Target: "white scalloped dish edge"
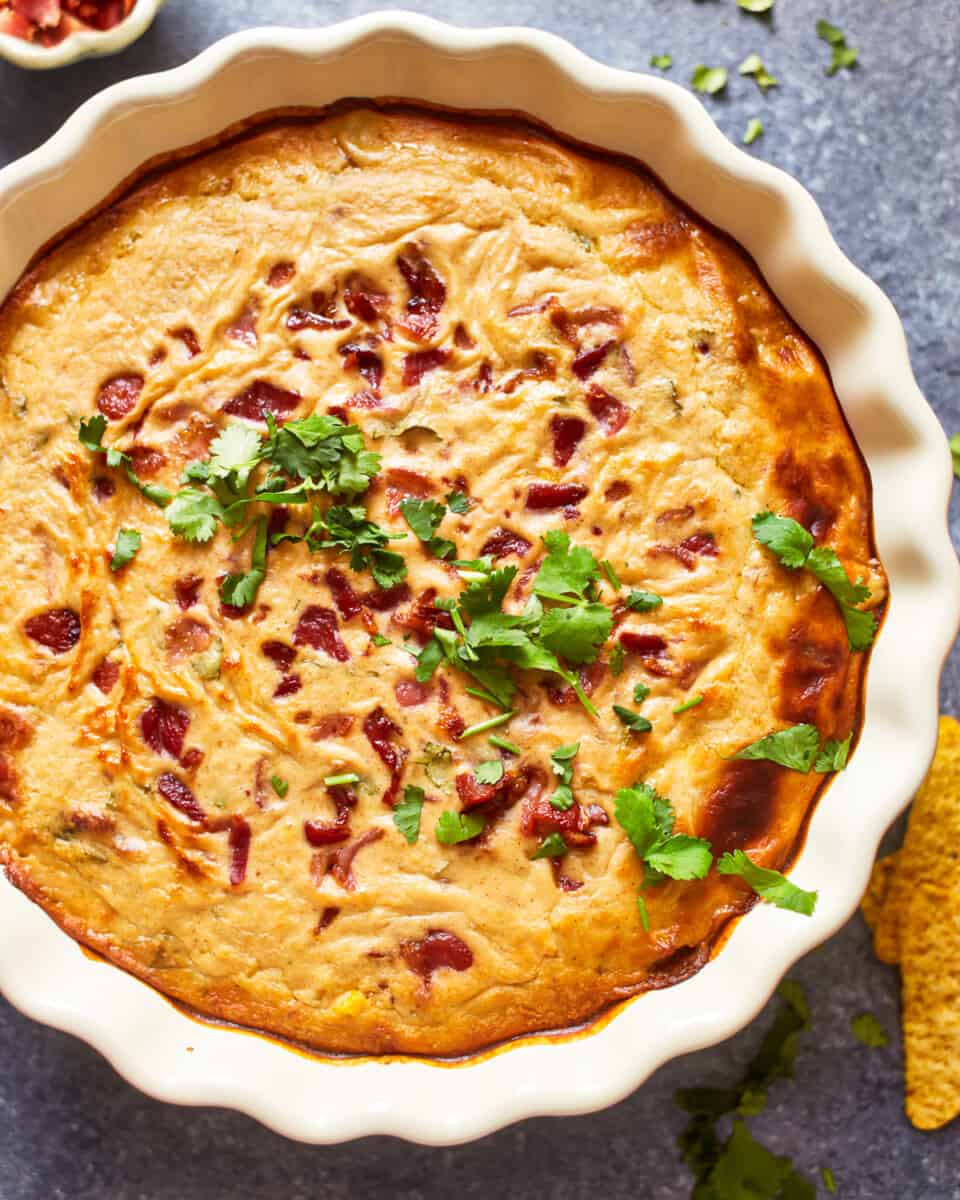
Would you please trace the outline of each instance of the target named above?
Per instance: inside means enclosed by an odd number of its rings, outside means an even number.
[[[149,28],[165,0],[138,0],[133,9],[118,25],[106,30],[84,29],[74,32],[55,45],[49,47],[26,41],[8,34],[0,33],[0,56],[24,68],[42,70],[63,66],[87,57],[108,55],[118,52],[134,42]]]
[[[463,1063],[311,1057],[263,1037],[194,1020],[131,975],[89,956],[13,886],[0,879],[0,989],[23,1013],[89,1041],[137,1088],[171,1102],[233,1107],[294,1138],[321,1143],[387,1133],[430,1144],[459,1143],[528,1116],[582,1113],[613,1103],[633,1090],[667,1059],[724,1040],[756,1015],[791,964],[842,926],[860,901],[880,835],[909,802],[927,767],[935,743],[939,673],[960,613],[960,574],[944,519],[952,476],[945,438],[911,375],[903,330],[890,302],[839,250],[812,198],[795,180],[728,143],[693,96],[665,81],[606,68],[552,35],[525,29],[466,30],[409,13],[366,16],[322,30],[257,29],[227,38],[177,70],[120,83],[87,102],[47,144],[0,172],[0,295],[5,293],[40,246],[91,208],[146,160],[197,143],[258,112],[292,106],[321,106],[348,96],[404,97],[452,107],[521,111],[579,140],[643,160],[685,203],[745,246],[788,311],[824,353],[848,419],[873,476],[876,542],[889,577],[891,597],[868,673],[862,739],[848,769],[832,783],[818,806],[791,878],[821,892],[816,914],[807,920],[762,904],[737,923],[723,948],[698,974],[672,988],[638,997],[583,1036],[525,1039]]]

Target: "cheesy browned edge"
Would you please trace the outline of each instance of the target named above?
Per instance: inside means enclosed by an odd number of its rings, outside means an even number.
[[[678,828],[777,868],[790,863],[823,777],[730,757],[751,740],[795,722],[815,723],[825,739],[855,731],[866,655],[850,653],[837,605],[807,572],[788,572],[751,537],[750,517],[767,508],[800,521],[883,601],[885,582],[871,545],[870,483],[818,353],[781,308],[744,252],[673,199],[641,165],[578,147],[527,123],[367,102],[268,121],[142,181],[39,258],[0,310],[0,393],[5,451],[1,464],[0,852],[9,877],[76,939],[195,1010],[332,1051],[459,1054],[528,1032],[572,1026],[626,997],[680,980],[703,964],[722,929],[755,899],[739,878],[664,883],[646,893],[650,933],[637,917],[641,865],[613,816],[612,793],[643,778],[673,800]],[[172,538],[162,511],[77,443],[78,422],[99,410],[110,418],[105,442],[127,450],[140,477],[172,488],[227,422],[335,410],[360,427],[383,464],[363,503],[372,521],[409,538],[392,544],[407,560],[406,583],[385,591],[334,553],[278,545],[253,608],[233,611],[218,599],[218,581],[248,561],[250,536],[197,546]],[[397,507],[405,495],[442,499],[452,489],[470,496],[470,512],[443,519],[460,559],[489,554],[520,569],[506,606],[525,601],[549,529],[613,562],[623,586],[661,594],[659,610],[633,613],[606,589],[616,628],[600,659],[580,676],[600,716],[594,720],[556,678],[520,671],[515,717],[498,731],[522,749],[518,759],[460,731],[496,711],[464,690],[470,678],[442,667],[428,685],[413,680],[413,656],[441,617],[432,600],[460,592],[456,568],[430,555],[405,526]],[[488,820],[481,838],[449,847],[433,836],[438,813],[474,804]],[[550,806],[550,751],[578,740],[571,811]],[[409,784],[426,790],[419,841],[409,846],[394,827],[390,806]],[[645,683],[650,734],[632,735],[611,714]],[[112,573],[109,552],[121,527],[140,530],[144,545],[130,567]],[[503,755],[507,781],[477,799],[475,765]],[[561,861],[530,858],[551,830],[573,835]],[[344,771],[361,777],[347,796],[322,781]],[[617,641],[626,652],[621,675],[608,668]],[[305,830],[340,830],[319,848]],[[672,710],[696,692],[704,701],[681,715]]]

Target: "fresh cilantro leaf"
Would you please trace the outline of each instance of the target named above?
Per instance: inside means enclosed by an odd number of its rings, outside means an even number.
[[[333,788],[348,786],[358,783],[361,777],[355,772],[343,772],[324,777],[323,782],[326,787]]]
[[[770,87],[777,86],[778,80],[768,72],[759,56],[755,53],[750,55],[738,66],[739,74],[743,76],[752,76],[760,89],[765,93]]]
[[[415,673],[416,681],[423,683],[428,682],[432,677],[436,669],[444,659],[443,649],[439,641],[434,636],[423,648],[417,657],[418,664]]]
[[[289,788],[289,782],[285,780],[277,775],[273,775],[270,781],[273,788],[278,797],[283,798],[287,795]]]
[[[559,811],[566,811],[572,807],[575,801],[571,787],[567,784],[560,783],[556,788],[549,798],[551,806]]]
[[[223,521],[223,509],[216,496],[192,487],[180,489],[166,509],[166,516],[172,532],[177,536],[192,542],[207,542],[215,535],[218,521]]]
[[[136,478],[131,471],[127,473],[144,496],[159,507],[165,508],[172,502],[173,494],[167,489],[160,485],[143,482]]]
[[[640,714],[636,713],[625,707],[616,704],[612,706],[615,714],[623,725],[632,733],[649,733],[653,728],[651,722]]]
[[[256,531],[251,560],[251,568],[247,573],[227,575],[220,585],[220,595],[223,602],[234,607],[243,608],[253,604],[266,574],[266,564],[268,523],[266,517],[260,517],[257,522]]]
[[[373,635],[372,642],[374,646],[380,647],[392,645],[391,639],[388,638],[381,634],[378,633]]]
[[[654,593],[634,590],[627,595],[624,602],[628,608],[634,611],[643,612],[651,611],[663,605],[663,598]]]
[[[78,436],[81,443],[86,449],[93,453],[102,452],[102,438],[107,426],[107,420],[103,414],[98,413],[85,420],[81,420],[78,432]]]
[[[951,453],[954,473],[955,477],[960,478],[960,433],[952,435],[949,440],[949,445]]]
[[[605,575],[614,591],[619,591],[622,586],[613,565],[608,558],[601,561],[601,567]]]
[[[543,539],[548,552],[541,564],[533,585],[534,593],[548,598],[573,595],[581,599],[586,599],[588,589],[599,577],[600,567],[596,559],[588,548],[575,546],[571,548],[569,535],[561,530],[550,530]]]
[[[464,493],[457,491],[451,491],[445,498],[445,502],[448,508],[453,512],[457,514],[464,514],[470,511],[471,501]]]
[[[795,520],[778,516],[768,511],[753,516],[751,524],[754,536],[760,543],[772,551],[784,566],[793,569],[803,567],[814,544],[813,536]]]
[[[751,145],[763,134],[764,130],[762,122],[757,118],[751,118],[748,122],[742,139],[744,145]]]
[[[211,476],[224,478],[232,474],[237,475],[242,481],[241,486],[245,485],[250,473],[260,460],[263,446],[260,434],[250,426],[236,421],[227,426],[211,443],[209,465]]]
[[[736,1197],[745,1200],[815,1200],[815,1186],[794,1168],[790,1159],[775,1155],[754,1139],[743,1122],[738,1120],[733,1123],[733,1130],[714,1166],[704,1181],[704,1195],[717,1200]]]
[[[358,571],[369,568],[377,585],[388,590],[406,578],[407,568],[403,555],[384,549],[388,541],[402,539],[404,534],[391,534],[366,518],[366,510],[360,505],[334,505],[315,521],[305,536],[311,551],[335,549],[349,552],[351,569]]]
[[[495,570],[469,585],[461,594],[460,603],[467,613],[474,617],[489,612],[498,612],[517,572],[515,566]]]
[[[556,654],[561,655],[569,662],[577,665],[595,662],[599,649],[609,636],[613,625],[612,612],[601,603],[588,603],[564,607],[557,607],[544,612],[540,628],[540,639],[543,645]]]
[[[642,927],[645,932],[649,932],[650,928],[649,914],[643,894],[640,892],[637,896],[637,904]]]
[[[778,871],[757,866],[743,850],[724,853],[717,865],[718,874],[739,876],[764,900],[780,908],[808,915],[814,912],[818,893],[801,889]]]
[[[655,871],[674,879],[685,880],[704,878],[709,871],[713,861],[710,844],[702,839],[682,834],[677,834],[669,837],[650,848],[644,858],[645,863]]]
[[[501,781],[504,775],[504,767],[502,761],[498,759],[484,761],[476,766],[474,774],[478,783],[484,785],[493,785]]]
[[[671,54],[656,54],[651,56],[650,61],[650,66],[657,69],[665,71],[670,69],[673,64],[673,59]]]
[[[825,73],[832,76],[840,69],[853,67],[858,59],[858,49],[848,46],[845,35],[842,30],[826,21],[821,19],[816,22],[816,31],[819,37],[831,46],[832,54],[832,60]]]
[[[445,845],[451,845],[471,840],[479,835],[484,830],[485,824],[484,818],[474,813],[457,813],[450,811],[444,811],[440,816],[435,827],[435,835],[438,842]]]
[[[799,724],[763,737],[740,750],[734,758],[752,760],[761,759],[768,760],[790,769],[805,773],[811,769],[819,749],[819,732],[815,726],[808,724]]]
[[[120,529],[116,537],[114,550],[109,565],[111,571],[116,572],[131,562],[141,547],[141,535],[138,530],[128,529]]]
[[[725,89],[727,83],[728,75],[726,68],[720,67],[711,68],[700,63],[694,70],[691,77],[691,83],[694,89],[702,94],[714,95]]]
[[[398,553],[377,548],[370,552],[370,569],[375,582],[381,588],[388,590],[400,583],[407,577],[407,567],[403,556]]]
[[[544,858],[560,858],[568,852],[568,846],[560,833],[555,832],[547,835],[540,844],[534,854],[531,856],[532,860]]]
[[[814,770],[823,773],[843,770],[846,766],[853,732],[841,741],[829,739],[824,743],[814,763]]]
[[[551,753],[551,769],[561,782],[550,797],[550,802],[553,807],[561,811],[565,811],[572,807],[574,800],[571,784],[573,776],[573,761],[580,749],[580,742],[562,745]]]
[[[887,1046],[889,1042],[889,1036],[875,1015],[866,1011],[852,1018],[850,1025],[851,1031],[858,1041],[865,1046],[873,1048],[881,1048]]]
[[[863,651],[869,648],[875,636],[877,627],[877,620],[872,613],[855,609],[845,605],[840,605],[845,625],[850,649],[855,652]]]
[[[641,860],[654,871],[663,876],[681,879],[704,878],[708,872],[712,861],[709,841],[673,832],[675,818],[672,803],[649,784],[638,784],[631,788],[618,789],[615,798],[615,815]]]
[[[442,520],[446,511],[445,506],[435,501],[427,499],[419,499],[407,497],[400,504],[400,509],[408,524],[419,540],[423,542],[429,542]]]
[[[737,0],[738,6],[745,11],[754,14],[761,14],[766,13],[772,10],[774,4],[774,0]]]
[[[821,39],[832,45],[842,44],[845,40],[845,36],[842,30],[823,19],[816,21],[816,32]]]
[[[633,695],[634,702],[639,704],[650,695],[650,688],[646,685],[642,683],[638,683],[634,686]]]
[[[562,745],[551,753],[552,768],[555,774],[563,776],[568,768],[565,765],[570,763],[580,751],[580,742],[573,743]]]
[[[704,701],[704,695],[699,693],[674,707],[673,712],[676,716],[682,714],[698,706]]]
[[[609,655],[608,664],[608,668],[611,674],[616,677],[623,673],[625,662],[626,652],[622,644],[618,641],[614,645]]]
[[[837,1190],[836,1180],[832,1171],[826,1167],[821,1167],[821,1176],[824,1186],[828,1193],[832,1195],[836,1194]]]
[[[424,789],[408,785],[404,787],[403,798],[393,809],[393,820],[397,829],[409,844],[413,844],[417,842],[419,835],[422,809],[425,799]]]
[[[815,547],[809,553],[805,565],[841,604],[854,605],[861,603],[870,597],[870,591],[859,582],[851,583],[834,550],[827,547]]]

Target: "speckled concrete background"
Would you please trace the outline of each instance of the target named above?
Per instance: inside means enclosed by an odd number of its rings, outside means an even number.
[[[844,250],[884,287],[905,319],[918,381],[949,432],[960,429],[960,112],[960,18],[956,0],[778,0],[773,22],[741,14],[732,0],[645,0],[601,6],[588,0],[521,0],[509,6],[485,0],[407,5],[457,23],[536,25],[566,36],[587,52],[616,66],[644,71],[653,51],[674,54],[673,77],[685,81],[697,62],[733,67],[756,50],[782,83],[764,98],[752,82],[733,77],[727,97],[707,102],[722,128],[737,139],[751,116],[762,116],[767,131],[753,150],[796,175],[815,194]],[[691,1185],[673,1145],[682,1120],[671,1099],[677,1086],[731,1082],[750,1055],[769,1020],[769,1011],[731,1042],[669,1065],[625,1102],[603,1113],[576,1119],[530,1121],[467,1147],[436,1152],[381,1138],[329,1150],[293,1145],[233,1113],[166,1107],[138,1095],[93,1052],[71,1038],[28,1022],[0,1000],[0,1200],[364,1200],[386,1196],[414,1200],[497,1195],[514,1198],[644,1197],[648,1200],[687,1200]],[[768,1111],[752,1124],[756,1135],[812,1173],[825,1164],[834,1170],[842,1200],[960,1200],[960,1121],[936,1135],[916,1133],[903,1118],[897,978],[872,958],[863,922],[856,916],[843,932],[795,969],[811,999],[815,1025],[799,1055],[796,1080],[775,1086]],[[49,74],[21,72],[0,62],[0,163],[42,142],[87,96],[120,78],[177,65],[223,34],[256,24],[323,24],[378,7],[370,3],[266,0],[171,0],[148,36],[124,54]],[[844,27],[861,52],[862,68],[827,79],[822,72],[830,53],[814,34],[814,21],[823,16]],[[893,1036],[887,1049],[864,1049],[848,1032],[852,1015],[874,1011]],[[943,684],[943,707],[960,713],[960,658],[954,653]],[[960,533],[960,502],[952,507],[955,534]]]

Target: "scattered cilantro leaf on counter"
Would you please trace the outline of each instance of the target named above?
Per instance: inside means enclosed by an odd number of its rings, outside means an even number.
[[[763,62],[755,52],[746,57],[739,66],[738,71],[741,76],[751,76],[761,91],[765,92],[770,88],[778,85],[778,79],[768,72]]]
[[[483,817],[473,813],[457,813],[450,811],[445,811],[440,814],[435,829],[435,835],[438,842],[445,845],[452,845],[471,840],[476,837],[483,831],[485,824]]]
[[[852,67],[858,62],[858,49],[848,46],[845,35],[841,29],[822,19],[816,22],[816,31],[819,37],[831,46],[832,58],[830,65],[826,69],[826,75],[834,75],[839,69]]]
[[[633,590],[627,596],[624,602],[628,608],[634,611],[643,612],[651,611],[660,607],[663,603],[663,599],[655,593]]]
[[[114,550],[109,565],[111,571],[116,572],[120,570],[134,559],[141,546],[142,541],[140,531],[121,528],[118,532],[115,542]]]
[[[283,798],[286,796],[289,790],[289,782],[277,775],[272,775],[270,781],[271,785],[278,797]]]
[[[949,440],[949,444],[951,453],[954,473],[955,477],[960,478],[960,433],[952,435]]]
[[[700,705],[704,699],[703,693],[699,693],[674,707],[672,711],[674,715],[680,715]]]
[[[856,1039],[865,1046],[873,1048],[881,1048],[887,1046],[889,1042],[889,1036],[875,1015],[867,1011],[852,1018],[850,1025],[851,1031]]]
[[[220,587],[220,595],[223,602],[234,607],[243,608],[253,603],[266,574],[267,544],[268,521],[266,517],[259,517],[256,524],[256,533],[251,558],[251,567],[248,572],[227,574]]]
[[[763,14],[771,11],[774,4],[774,0],[737,0],[738,6],[743,10],[752,14]]]
[[[824,742],[814,764],[814,770],[821,773],[836,772],[844,769],[846,765],[852,738],[852,731],[842,742],[831,738]]]
[[[559,858],[567,853],[568,847],[561,833],[554,832],[546,835],[530,859],[535,860],[545,858]]]
[[[828,1168],[824,1166],[821,1170],[821,1177],[825,1188],[829,1194],[834,1195],[837,1191],[836,1181],[833,1172]]]
[[[774,553],[781,563],[789,569],[806,568],[830,591],[839,605],[846,627],[850,649],[854,651],[863,651],[872,643],[877,624],[875,615],[855,607],[870,598],[870,590],[859,581],[851,583],[834,549],[815,545],[811,534],[792,518],[782,518],[768,511],[753,516],[752,525],[755,538]]]
[[[805,773],[809,772],[819,751],[820,739],[816,726],[809,724],[799,724],[763,737],[740,750],[734,757],[738,759],[755,760],[768,760],[790,769]]]
[[[500,782],[504,775],[504,767],[501,759],[493,759],[478,764],[474,772],[477,783],[485,785],[492,785]]]
[[[669,54],[653,54],[650,59],[650,66],[656,69],[665,71],[670,69],[673,64],[673,57]]]
[[[691,77],[691,83],[694,89],[702,94],[714,95],[724,90],[726,86],[728,77],[727,69],[722,67],[710,67],[700,64],[695,67]]]
[[[470,510],[471,502],[468,496],[461,492],[457,491],[451,491],[445,498],[445,502],[449,510],[457,514],[465,514]]]
[[[801,889],[778,871],[757,866],[743,850],[737,850],[724,854],[717,863],[718,874],[739,876],[764,900],[780,908],[810,916],[814,911],[818,893]]]
[[[747,145],[751,145],[762,135],[764,131],[762,122],[757,118],[751,118],[748,123],[743,136],[743,144]]]
[[[419,837],[422,808],[425,800],[425,794],[423,788],[407,785],[404,789],[402,800],[393,809],[393,820],[397,829],[409,844],[415,844]]]
[[[640,714],[620,705],[614,704],[612,707],[615,714],[623,725],[632,733],[638,734],[650,732],[653,728],[651,722]]]
[[[671,802],[659,794],[652,785],[641,783],[629,788],[620,788],[615,795],[615,815],[645,867],[644,889],[670,878],[685,880],[704,878],[713,864],[709,841],[688,835],[674,833],[675,814]]]

